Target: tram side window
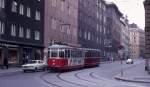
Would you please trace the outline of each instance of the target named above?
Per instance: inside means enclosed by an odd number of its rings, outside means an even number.
[[[51,53],[51,57],[57,57],[57,50],[56,52],[52,51]]]
[[[59,57],[65,58],[64,57],[64,52],[63,51],[59,51]]]
[[[85,55],[87,57],[91,57],[91,52],[86,52]]]
[[[65,50],[65,57],[70,58],[70,50]]]
[[[81,58],[82,56],[82,51],[75,50],[71,52],[71,56],[74,58]]]

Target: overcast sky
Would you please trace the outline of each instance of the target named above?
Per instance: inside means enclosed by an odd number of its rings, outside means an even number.
[[[127,15],[130,23],[136,23],[140,28],[144,29],[145,25],[145,16],[143,2],[145,0],[107,0],[105,1],[110,1],[108,2],[113,1],[115,4],[116,2],[116,4],[121,12],[125,15]]]

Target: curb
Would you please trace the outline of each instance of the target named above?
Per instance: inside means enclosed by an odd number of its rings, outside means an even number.
[[[21,71],[16,71],[14,72],[10,72],[4,73],[0,73],[0,77],[10,76],[18,74],[20,74]]]
[[[149,81],[143,80],[136,80],[128,78],[117,76],[113,77],[117,80],[126,81],[127,82],[131,82],[144,83],[150,83],[150,79]]]

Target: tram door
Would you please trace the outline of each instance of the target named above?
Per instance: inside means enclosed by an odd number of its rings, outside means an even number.
[[[68,61],[68,66],[71,66],[71,59],[72,61],[71,56],[71,50],[67,49],[65,51],[65,57]]]

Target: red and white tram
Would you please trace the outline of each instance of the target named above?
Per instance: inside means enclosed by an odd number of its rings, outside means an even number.
[[[51,45],[50,47],[49,45],[48,52],[48,59],[47,64],[48,62],[48,68],[56,70],[66,70],[71,69],[84,67],[97,66],[100,64],[100,54],[99,56],[100,52],[98,50],[78,48],[68,46],[64,45]]]

